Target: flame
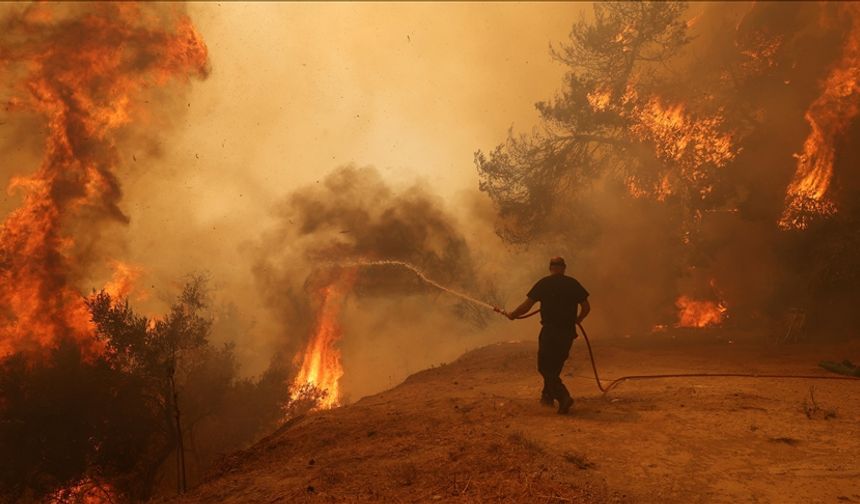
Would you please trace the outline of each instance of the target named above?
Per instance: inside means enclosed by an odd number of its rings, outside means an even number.
[[[697,115],[692,113],[682,104],[672,104],[656,96],[641,100],[634,86],[628,86],[618,105],[611,104],[611,95],[595,91],[587,96],[590,105],[596,112],[611,107],[630,120],[630,131],[638,140],[652,143],[656,158],[666,163],[669,170],[657,181],[641,180],[634,175],[628,176],[625,182],[631,195],[636,198],[651,197],[663,202],[676,192],[673,181],[687,180],[700,186],[698,191],[701,198],[706,198],[713,187],[705,183],[712,178],[711,168],[722,168],[735,158],[740,149],[736,144],[733,133],[724,131],[724,118],[721,112],[708,115]]]
[[[58,490],[51,495],[46,502],[57,503],[98,504],[105,504],[119,501],[114,490],[109,484],[97,482],[89,478],[85,478],[79,482],[66,488]]]
[[[784,40],[784,36],[772,36],[762,31],[756,31],[748,35],[745,42],[735,42],[739,47],[739,53],[744,57],[740,67],[750,75],[759,75],[776,67],[778,63],[776,57],[783,46]]]
[[[832,68],[823,83],[821,93],[812,103],[805,114],[805,119],[809,123],[811,130],[804,143],[802,152],[796,156],[798,161],[795,174],[787,189],[785,207],[778,224],[781,229],[806,229],[814,216],[828,216],[837,212],[836,205],[826,197],[832,178],[837,142],[860,111],[860,5],[852,2],[840,5],[853,22],[840,59]]]
[[[668,174],[665,173],[656,189],[655,194],[657,200],[662,202],[666,200],[667,198],[673,194],[672,186],[669,178]]]
[[[702,12],[691,18],[687,20],[685,24],[686,28],[690,29],[694,27],[698,24],[704,13]]]
[[[356,273],[354,269],[345,270],[339,278],[319,290],[320,305],[314,330],[302,355],[302,364],[293,384],[293,390],[298,390],[307,383],[327,393],[318,406],[325,409],[336,407],[340,402],[339,382],[343,372],[339,349],[337,345],[342,336],[342,332],[339,321],[344,302],[355,281]]]
[[[726,305],[722,302],[707,300],[696,300],[682,294],[676,301],[676,306],[678,309],[678,322],[674,325],[677,327],[701,328],[721,324],[727,309]]]
[[[682,104],[667,104],[659,98],[651,98],[635,110],[636,121],[630,129],[641,138],[650,140],[654,143],[656,156],[665,161],[680,163],[685,174],[695,180],[702,177],[696,170],[704,164],[711,164],[717,167],[723,167],[736,156],[737,151],[731,134],[720,130],[724,120],[720,114],[701,117],[695,117],[687,111]]]
[[[650,195],[650,192],[643,188],[639,182],[635,177],[629,176],[631,177],[627,177],[625,184],[627,188],[628,193],[634,198],[638,199],[643,198]]]
[[[613,111],[630,122],[629,131],[636,139],[653,144],[655,157],[679,172],[671,176],[667,171],[658,182],[641,180],[633,174],[624,180],[630,194],[636,198],[653,197],[660,201],[664,201],[675,192],[673,180],[685,179],[701,185],[712,177],[706,167],[722,168],[734,159],[741,149],[736,143],[733,132],[724,130],[725,119],[721,110],[711,114],[695,114],[679,103],[671,103],[658,96],[641,97],[636,88],[636,76],[627,83],[624,93],[614,99],[612,91],[604,88],[596,88],[585,96],[588,104],[594,112]],[[703,200],[711,191],[713,186],[705,185],[698,190]]]
[[[143,270],[141,267],[113,259],[111,263],[113,270],[113,275],[111,280],[104,286],[104,290],[114,299],[120,300],[128,297],[134,290],[135,284],[143,274]],[[140,299],[145,296],[141,295],[137,297]]]
[[[622,47],[622,52],[628,53],[633,50],[632,46],[633,42],[639,35],[636,29],[631,25],[625,25],[622,29],[613,39],[612,41]]]
[[[606,110],[610,105],[612,94],[610,90],[598,90],[588,93],[586,97],[589,104],[593,110],[597,112]]]
[[[44,118],[47,137],[41,166],[32,174],[12,179],[8,191],[22,195],[22,205],[8,215],[0,228],[0,357],[19,350],[34,350],[54,344],[59,338],[71,337],[80,342],[82,348],[97,351],[83,298],[71,282],[85,274],[84,265],[76,261],[76,241],[68,232],[68,224],[78,222],[128,221],[117,205],[122,195],[115,171],[121,159],[115,143],[119,130],[138,117],[146,117],[139,98],[142,91],[176,78],[186,81],[189,75],[205,76],[208,50],[186,16],[177,13],[167,18],[135,4],[87,4],[78,15],[55,15],[53,6],[42,4],[31,7],[17,19],[4,23],[5,35],[0,41],[0,65],[3,81],[14,93],[9,109],[35,114]]]
[[[652,188],[643,187],[643,185],[635,176],[628,176],[625,183],[629,195],[637,199],[648,197],[654,197],[657,201],[664,202],[673,194],[673,187],[668,173],[662,177],[658,183],[652,184]]]

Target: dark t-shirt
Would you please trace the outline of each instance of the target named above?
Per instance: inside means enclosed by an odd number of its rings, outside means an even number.
[[[526,295],[529,299],[540,302],[541,324],[546,325],[564,327],[574,327],[576,321],[578,305],[586,300],[589,294],[581,284],[574,278],[563,275],[550,275],[539,280]]]

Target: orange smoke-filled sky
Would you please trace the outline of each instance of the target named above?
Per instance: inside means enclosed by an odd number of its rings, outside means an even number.
[[[256,295],[249,247],[269,225],[271,206],[300,186],[311,184],[338,166],[351,163],[376,166],[388,182],[398,188],[422,179],[457,214],[463,193],[477,194],[477,175],[472,160],[475,149],[489,149],[503,140],[509,127],[525,132],[538,123],[534,102],[550,98],[560,86],[565,67],[550,58],[549,44],[566,40],[571,26],[583,13],[590,16],[591,4],[463,4],[263,3],[190,3],[186,9],[209,49],[211,71],[206,81],[194,83],[175,127],[162,136],[158,154],[139,148],[121,176],[126,194],[121,204],[131,218],[130,226],[116,231],[124,247],[115,255],[144,269],[143,283],[152,301],[171,300],[181,275],[193,271],[207,270],[226,299],[246,306]],[[267,356],[265,339],[278,338],[283,328],[267,327],[265,321],[246,313],[255,323],[255,332],[270,336],[240,342],[241,350],[249,355]]]
[[[502,140],[508,127],[528,128],[536,121],[533,102],[549,97],[559,87],[563,69],[549,57],[548,43],[565,39],[573,20],[591,7],[584,4],[446,4],[256,3],[190,4],[188,11],[209,47],[213,74],[192,94],[191,113],[176,154],[186,152],[188,162],[207,165],[191,183],[201,201],[200,218],[215,218],[247,204],[242,198],[250,193],[272,198],[293,187],[319,179],[320,173],[345,163],[374,164],[395,181],[410,182],[421,176],[443,193],[476,187],[477,179],[471,156],[477,148],[488,148]]]

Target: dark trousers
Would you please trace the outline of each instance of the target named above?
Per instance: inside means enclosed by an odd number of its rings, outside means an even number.
[[[574,328],[560,327],[551,327],[544,325],[541,330],[539,337],[538,362],[538,369],[544,380],[544,385],[541,398],[549,400],[562,400],[570,397],[569,392],[561,380],[560,376],[564,363],[569,356],[572,343],[576,335]]]

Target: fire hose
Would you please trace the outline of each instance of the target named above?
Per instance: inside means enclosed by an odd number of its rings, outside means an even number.
[[[586,343],[594,376],[598,389],[602,392],[604,397],[612,390],[626,381],[665,379],[701,378],[716,378],[721,377],[757,379],[791,379],[860,381],[860,378],[845,376],[797,375],[750,373],[684,373],[637,375],[628,375],[617,378],[611,381],[605,387],[599,376],[593,351],[587,334],[581,323],[577,322]],[[339,264],[343,266],[397,266],[405,268],[411,271],[427,284],[474,304],[488,308],[500,313],[505,313],[505,311],[488,303],[447,287],[431,279],[415,266],[404,261],[396,260],[369,260],[364,259]],[[536,315],[540,310],[538,309],[516,318],[523,319]]]
[[[587,333],[581,323],[577,322],[586,343],[590,361],[597,387],[605,397],[610,391],[626,381],[658,379],[702,378],[724,377],[762,379],[796,379],[829,380],[860,381],[860,378],[844,376],[798,375],[747,373],[684,373],[637,375],[626,375],[613,380],[605,387],[599,376],[593,351]],[[523,319],[536,315],[541,310],[536,310],[516,318]]]

